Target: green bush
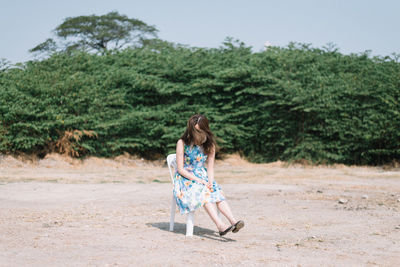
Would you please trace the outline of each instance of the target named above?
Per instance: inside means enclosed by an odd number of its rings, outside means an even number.
[[[184,131],[187,120],[193,113],[202,113],[208,117],[223,153],[240,152],[250,160],[257,162],[307,160],[317,163],[367,164],[371,165],[388,163],[400,159],[400,63],[389,57],[369,57],[367,53],[344,55],[336,51],[327,51],[292,42],[286,47],[269,47],[266,51],[254,53],[247,47],[226,42],[224,47],[210,49],[168,45],[113,51],[102,56],[79,52],[71,54],[57,53],[47,59],[25,62],[21,68],[11,67],[0,70],[0,153],[22,152],[43,155],[56,150],[62,138],[76,151],[75,156],[95,155],[108,157],[127,152],[153,159],[163,157],[175,150],[176,141]],[[66,139],[66,134],[75,131],[93,131],[94,135],[83,135],[76,139]]]

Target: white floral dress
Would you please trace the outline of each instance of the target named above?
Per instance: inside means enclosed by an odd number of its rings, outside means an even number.
[[[226,199],[221,188],[214,179],[211,190],[207,186],[189,179],[181,175],[176,170],[174,177],[173,195],[174,195],[181,214],[191,212],[209,202],[218,202]],[[195,176],[208,182],[208,177],[207,170],[204,165],[204,164],[207,159],[207,155],[203,151],[202,147],[195,145],[192,148],[184,143],[184,169],[194,174]]]

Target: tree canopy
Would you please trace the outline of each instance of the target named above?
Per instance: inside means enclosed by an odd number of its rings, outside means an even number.
[[[141,46],[145,42],[152,38],[156,38],[158,30],[153,26],[148,25],[139,19],[129,18],[125,15],[122,15],[115,11],[99,16],[95,15],[72,17],[66,18],[63,23],[55,28],[54,33],[59,40],[58,44],[54,39],[50,38],[28,51],[33,53],[46,54],[51,54],[58,51],[66,51],[81,50],[89,52],[99,52],[104,54],[108,50],[113,49],[117,50],[125,48],[129,46]]]

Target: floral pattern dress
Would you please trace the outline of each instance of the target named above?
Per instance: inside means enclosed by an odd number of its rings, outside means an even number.
[[[181,214],[189,213],[209,202],[218,202],[226,199],[221,188],[214,179],[211,190],[206,186],[202,184],[186,178],[180,174],[175,170],[173,192],[176,202]],[[207,159],[207,155],[205,154],[200,146],[196,145],[192,147],[188,145],[184,144],[184,169],[194,174],[195,176],[208,182],[208,177],[207,170],[204,165],[204,164]]]

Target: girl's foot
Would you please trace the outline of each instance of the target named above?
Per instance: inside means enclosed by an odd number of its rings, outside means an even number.
[[[244,227],[244,221],[240,220],[238,221],[233,225],[232,226],[232,232],[237,233],[240,229]]]
[[[228,227],[224,230],[223,231],[219,230],[219,235],[222,236],[226,234],[230,231],[232,230],[233,226],[232,225]]]

